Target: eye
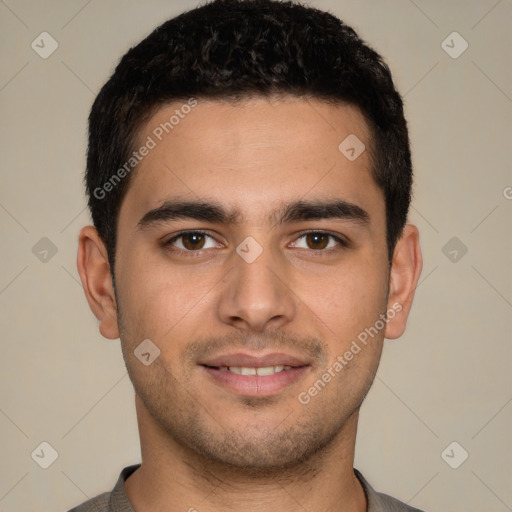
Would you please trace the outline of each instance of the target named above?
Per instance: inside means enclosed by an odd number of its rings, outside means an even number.
[[[296,242],[294,242],[291,246],[305,249],[309,249],[317,251],[321,251],[334,248],[338,246],[348,247],[347,241],[340,237],[330,233],[321,231],[310,231],[312,232],[305,233],[298,237]],[[304,240],[304,244],[299,245],[298,241]]]
[[[211,236],[204,232],[200,231],[186,231],[188,232],[183,232],[173,237],[166,242],[165,241],[165,246],[171,246],[183,251],[192,252],[216,247],[217,243]]]

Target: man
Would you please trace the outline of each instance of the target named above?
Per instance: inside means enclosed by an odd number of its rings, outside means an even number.
[[[112,493],[105,493],[72,510],[79,511],[366,511],[416,510],[376,491],[353,466],[358,412],[377,371],[384,339],[402,335],[422,266],[417,229],[406,222],[413,179],[408,137],[401,101],[385,63],[347,26],[330,14],[289,2],[265,0],[216,0],[165,23],[125,55],[97,98],[91,110],[86,183],[94,226],[83,227],[79,237],[78,266],[86,296],[104,337],[120,340],[124,358],[135,392],[143,464],[124,468]]]

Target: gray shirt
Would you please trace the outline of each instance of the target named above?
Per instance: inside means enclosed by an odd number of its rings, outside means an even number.
[[[136,512],[129,501],[125,491],[124,482],[134,471],[140,467],[140,463],[132,466],[125,467],[121,472],[116,484],[111,492],[106,492],[99,495],[70,510],[69,512]],[[387,495],[375,491],[364,478],[360,472],[354,469],[354,471],[364,490],[368,505],[367,512],[421,512],[420,510],[409,506]]]

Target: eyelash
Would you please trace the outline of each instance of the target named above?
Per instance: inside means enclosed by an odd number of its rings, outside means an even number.
[[[169,251],[180,254],[185,254],[189,257],[194,257],[201,256],[203,251],[208,249],[189,250],[176,248],[171,244],[185,235],[196,234],[205,236],[214,239],[209,233],[201,230],[190,230],[181,232],[164,242],[164,247]],[[315,234],[324,235],[330,237],[336,241],[342,248],[347,248],[351,246],[348,240],[328,231],[316,230],[311,230],[300,234],[295,240],[298,240],[308,235]],[[328,249],[305,249],[312,252],[316,257],[320,257],[324,255],[329,254],[333,251],[340,250],[340,248],[332,247]]]

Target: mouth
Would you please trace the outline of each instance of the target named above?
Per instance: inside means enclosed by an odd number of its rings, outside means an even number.
[[[238,375],[251,376],[255,375],[262,376],[266,376],[273,375],[281,372],[290,370],[294,367],[288,365],[284,366],[284,365],[257,367],[225,366],[219,367],[211,367],[204,365],[207,367],[221,371],[229,371]]]
[[[308,371],[311,366],[308,362],[291,355],[274,353],[260,356],[240,354],[228,354],[216,357],[200,363],[209,378],[217,385],[240,396],[253,397],[261,397],[276,394],[300,380]]]

